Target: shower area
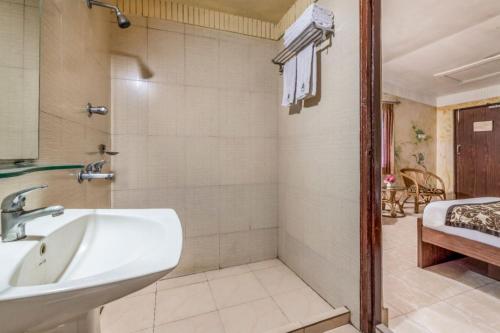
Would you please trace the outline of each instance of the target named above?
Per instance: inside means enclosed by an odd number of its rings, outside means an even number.
[[[173,208],[180,217],[184,234],[182,255],[178,267],[161,281],[137,293],[105,306],[102,315],[102,332],[164,332],[179,332],[200,320],[216,327],[221,318],[224,332],[246,332],[234,322],[238,315],[263,323],[254,333],[280,328],[288,332],[336,318],[359,325],[359,42],[358,2],[335,0],[319,0],[319,4],[335,11],[336,34],[331,45],[318,54],[320,84],[317,97],[306,102],[299,108],[281,107],[282,77],[277,66],[270,62],[283,47],[278,33],[293,22],[312,1],[289,1],[289,9],[274,22],[239,14],[229,14],[223,6],[210,10],[181,2],[120,0],[118,4],[132,24],[126,30],[118,26],[114,17],[105,28],[109,34],[111,97],[111,150],[120,154],[108,157],[116,178],[111,187],[111,208]],[[130,321],[139,311],[141,320]]]
[[[174,275],[181,275],[252,262],[276,257],[278,240],[278,97],[279,72],[270,60],[276,51],[276,42],[245,37],[203,28],[155,19],[139,19],[132,17],[133,26],[124,31],[112,24],[112,107],[115,111],[112,117],[112,138],[113,150],[121,152],[111,160],[117,177],[112,189],[112,203],[115,208],[139,207],[144,208],[168,207],[175,209],[181,219],[185,236],[183,258]],[[151,70],[151,78],[143,79],[136,59],[141,59]],[[127,52],[139,57],[128,57]]]

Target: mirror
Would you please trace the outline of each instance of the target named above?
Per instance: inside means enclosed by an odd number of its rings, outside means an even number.
[[[40,17],[41,8],[39,0],[0,0],[0,160],[30,160],[38,158],[39,99]]]

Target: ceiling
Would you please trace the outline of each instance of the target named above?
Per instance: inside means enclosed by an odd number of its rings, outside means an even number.
[[[413,95],[429,96],[433,98],[445,95],[477,89],[500,84],[500,59],[477,66],[463,70],[458,70],[446,75],[436,76],[434,75],[479,61],[485,58],[500,54],[500,0],[468,0],[464,1],[450,0],[382,0],[382,43],[383,77],[384,85],[397,88],[403,91],[411,91]]]
[[[284,15],[296,0],[179,0],[178,2],[194,6],[222,11],[231,14],[254,18],[270,22],[277,23]]]

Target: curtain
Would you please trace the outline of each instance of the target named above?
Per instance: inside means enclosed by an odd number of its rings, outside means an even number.
[[[394,121],[394,104],[384,103],[382,105],[382,117],[381,115],[382,123],[382,171],[383,175],[393,174],[394,170],[394,131],[393,127]]]

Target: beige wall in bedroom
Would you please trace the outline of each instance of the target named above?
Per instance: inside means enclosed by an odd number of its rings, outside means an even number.
[[[112,24],[112,104],[114,108],[112,129],[113,149],[121,152],[112,159],[117,178],[113,185],[112,198],[114,208],[174,208],[183,224],[185,240],[181,262],[172,275],[182,275],[277,257],[278,227],[277,161],[278,69],[270,61],[276,51],[276,42],[158,19],[131,17],[133,26],[123,31]],[[147,79],[139,75],[137,59],[129,55],[137,56],[149,66],[154,75]],[[129,53],[125,57],[115,53]]]
[[[397,97],[401,104],[394,104],[394,136],[395,158],[395,174],[398,175],[398,182],[403,182],[398,172],[402,168],[414,168],[423,169],[424,165],[429,172],[435,172],[436,168],[436,107],[424,104],[407,99]],[[427,136],[427,140],[417,141],[414,127],[423,131]],[[421,153],[425,157],[423,165],[418,165],[415,155]]]
[[[97,152],[97,146],[101,143],[110,145],[110,124],[109,117],[88,117],[84,110],[85,105],[89,102],[110,106],[110,69],[108,48],[109,42],[109,15],[107,11],[89,10],[83,1],[68,1],[44,0],[43,5],[40,76],[40,162],[77,163],[85,163],[99,159],[100,155],[90,153]],[[76,181],[76,176],[67,171],[53,171],[36,173],[19,177],[0,180],[0,199],[8,194],[21,189],[40,184],[49,184],[48,189],[30,194],[27,202],[30,208],[46,205],[61,204],[68,208],[110,207],[110,184],[106,182],[96,182],[80,184]]]
[[[453,195],[454,189],[454,160],[455,156],[454,147],[454,110],[458,109],[494,103],[500,103],[500,97],[486,99],[453,105],[438,107],[437,110],[437,166],[437,172],[443,179],[446,185],[447,191],[450,195]]]
[[[359,129],[360,110],[359,97],[359,2],[347,0],[320,0],[318,4],[334,10],[336,31],[333,47],[321,53],[321,97],[317,103],[312,102],[299,113],[292,112],[287,108],[280,108],[279,117],[279,257],[333,306],[347,306],[352,312],[352,320],[355,325],[359,325],[360,238],[359,203]]]

